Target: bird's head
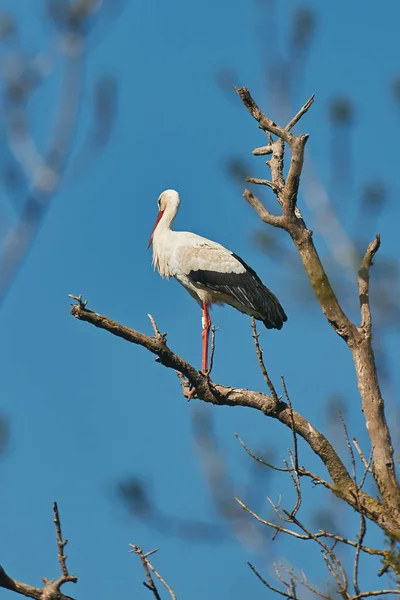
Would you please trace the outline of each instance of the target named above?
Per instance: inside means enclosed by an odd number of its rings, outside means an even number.
[[[158,199],[158,214],[147,248],[148,250],[151,245],[153,240],[154,233],[159,223],[163,216],[166,211],[170,216],[170,224],[175,216],[178,210],[180,202],[180,198],[178,192],[172,189],[163,191]]]

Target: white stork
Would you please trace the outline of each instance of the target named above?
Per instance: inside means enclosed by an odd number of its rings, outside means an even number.
[[[267,328],[281,329],[287,317],[276,296],[264,285],[255,272],[239,257],[221,245],[191,232],[172,231],[171,227],[178,211],[180,201],[179,194],[174,190],[165,190],[158,198],[158,216],[147,247],[153,244],[153,264],[161,276],[166,278],[175,277],[187,290],[202,308],[202,371],[206,373],[208,366],[208,350],[211,321],[208,307],[212,304],[228,304],[242,312],[262,321]]]

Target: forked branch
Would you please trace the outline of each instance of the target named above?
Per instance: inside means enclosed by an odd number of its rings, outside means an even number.
[[[162,600],[153,577],[151,571],[155,576],[162,584],[167,590],[172,600],[176,600],[176,596],[172,589],[154,567],[149,560],[149,557],[159,551],[157,549],[153,550],[144,554],[143,550],[137,545],[130,544],[131,548],[133,549],[129,551],[138,555],[141,561],[146,577],[147,581],[142,584],[151,591],[153,595],[156,600]]]
[[[286,127],[281,127],[264,114],[255,102],[247,88],[243,87],[236,90],[246,107],[261,129],[279,138],[265,147],[256,149],[253,153],[258,156],[267,153],[272,155],[267,164],[271,168],[272,182],[275,186],[279,180],[279,192],[277,199],[282,208],[282,215],[272,215],[252,192],[245,190],[244,197],[253,207],[264,222],[287,231],[290,235],[300,256],[309,281],[325,317],[336,333],[345,341],[353,356],[358,385],[364,414],[373,452],[372,472],[388,515],[400,522],[400,486],[396,477],[391,438],[384,411],[384,401],[380,390],[371,340],[371,312],[369,300],[369,273],[373,258],[380,245],[379,234],[368,247],[358,274],[361,319],[361,326],[357,327],[344,312],[336,296],[313,243],[312,234],[298,212],[297,201],[307,135],[296,136],[289,131],[307,111],[313,101],[313,97],[308,101]],[[283,157],[286,143],[291,148],[291,162],[288,174],[285,180],[283,169]],[[253,183],[262,183],[266,181],[252,178]]]

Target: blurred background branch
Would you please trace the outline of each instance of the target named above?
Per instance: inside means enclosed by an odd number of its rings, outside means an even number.
[[[2,221],[0,244],[0,301],[1,305],[17,272],[40,228],[43,219],[61,184],[88,172],[96,158],[109,142],[115,120],[117,87],[115,77],[104,72],[94,84],[93,95],[92,123],[82,143],[76,147],[76,139],[83,93],[86,89],[85,69],[87,56],[90,46],[90,38],[106,12],[108,24],[112,13],[116,14],[116,4],[120,9],[122,4],[96,0],[48,0],[40,4],[51,32],[44,46],[29,54],[25,51],[18,24],[11,13],[0,14],[0,60],[3,156],[3,182],[8,194],[0,206]],[[50,121],[48,139],[44,140],[41,131],[39,136],[34,121],[37,96],[44,95],[54,80],[58,88],[51,99],[48,109]]]

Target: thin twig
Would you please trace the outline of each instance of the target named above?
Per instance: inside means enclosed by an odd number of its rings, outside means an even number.
[[[351,459],[353,478],[355,485],[355,491],[358,507],[358,511],[360,514],[360,526],[354,561],[353,568],[353,582],[355,593],[359,596],[360,591],[358,575],[359,573],[359,561],[362,543],[363,543],[366,533],[366,522],[359,496],[359,487],[357,481],[356,463],[353,450],[348,433],[347,427],[344,419],[341,413],[339,413],[340,418],[344,431],[346,441]],[[366,475],[370,469],[370,465],[367,464],[364,474],[362,484],[364,483]],[[371,454],[370,461],[372,460],[372,452]]]
[[[299,467],[298,458],[298,443],[293,414],[293,410],[290,398],[288,392],[287,388],[286,383],[283,376],[281,376],[281,379],[285,397],[290,411],[291,423],[292,434],[293,438],[293,457],[290,451],[289,452],[290,457],[292,461],[294,476],[292,472],[290,474],[295,487],[297,496],[296,503],[293,509],[290,514],[292,518],[296,515],[301,505],[302,498],[301,497],[301,491]]]
[[[290,468],[284,467],[286,468],[278,467],[262,459],[250,451],[250,449],[248,448],[240,437],[238,433],[234,433],[235,436],[245,450],[248,455],[256,461],[274,470],[281,472],[287,472],[291,470]]]
[[[369,461],[367,461],[360,447],[358,442],[354,436],[353,435],[352,440],[354,445],[356,449],[365,468],[368,468],[369,472],[372,473],[372,469],[370,465],[369,466]]]
[[[172,599],[172,600],[176,600],[176,596],[173,591],[170,587],[162,577],[156,570],[152,565],[152,564],[147,561],[150,569],[151,569],[156,576],[161,582],[165,587],[169,593]]]
[[[254,340],[255,348],[259,363],[260,369],[270,391],[273,397],[277,402],[278,397],[274,386],[267,372],[263,359],[263,353],[260,347],[258,338],[260,334],[257,331],[256,327],[255,318],[251,316],[251,325],[253,334],[252,336]]]
[[[329,570],[337,583],[338,587],[338,592],[345,598],[349,597],[347,589],[348,589],[347,575],[340,560],[330,547],[321,540],[317,535],[312,532],[301,522],[295,517],[291,517],[291,521],[295,524],[306,534],[310,535],[312,539],[316,541],[318,545],[322,548],[322,554]],[[290,516],[285,510],[284,513]]]
[[[149,314],[147,315],[150,321],[154,331],[156,339],[162,342],[162,343],[166,343],[166,334],[161,334],[155,321],[155,320],[151,314]]]
[[[348,433],[347,427],[345,421],[341,412],[339,410],[339,417],[342,424],[348,449],[350,455],[352,468],[353,480],[357,488],[356,464],[353,450]]]
[[[351,597],[351,600],[358,600],[362,598],[372,597],[382,595],[383,595],[391,594],[399,596],[399,589],[387,589],[383,590],[379,590],[366,592],[363,592]]]
[[[315,95],[313,94],[309,99],[303,106],[299,111],[291,120],[285,128],[289,132],[298,122],[302,117],[308,110],[310,108],[314,101]]]
[[[358,580],[359,566],[359,561],[361,549],[362,544],[364,540],[366,532],[366,521],[364,515],[360,513],[360,527],[355,555],[353,570],[353,583],[355,592],[358,596],[360,594],[359,579]]]
[[[143,581],[143,585],[152,592],[156,600],[161,600],[161,597],[156,586],[149,569],[150,564],[145,555],[140,547],[136,545],[130,544],[131,548],[130,552],[136,553],[140,559],[147,579],[147,583]],[[154,553],[154,551],[151,552]]]
[[[273,529],[277,532],[281,532],[299,539],[306,540],[313,539],[309,537],[309,536],[297,533],[272,522],[266,520],[262,518],[251,510],[244,502],[237,497],[234,497],[234,500],[247,512],[257,521]]]
[[[295,426],[293,414],[293,410],[290,398],[288,393],[286,384],[283,376],[281,376],[281,379],[285,397],[290,410],[291,421],[293,438],[294,458],[294,468],[297,474],[299,472],[298,455],[298,448],[297,435],[295,430]]]
[[[309,584],[305,575],[303,571],[302,578],[298,576],[293,569],[287,568],[284,564],[280,563],[280,568],[287,572],[291,578],[292,578],[302,585],[307,589],[319,597],[323,598],[325,600],[331,600],[331,596],[324,594]],[[276,566],[275,571],[279,572]]]
[[[148,559],[148,557],[157,552],[158,548],[146,553],[138,546],[133,544],[130,544],[131,549],[130,552],[137,554],[140,558],[142,565],[146,575],[147,581],[143,583],[153,594],[157,600],[161,600],[161,597],[156,586],[153,578],[149,570],[151,570],[154,574],[160,581],[165,587],[171,596],[172,600],[176,600],[176,596],[171,588],[153,566]]]
[[[257,462],[273,470],[280,472],[289,472],[294,471],[294,467],[279,467],[262,459],[258,456],[253,453],[249,449],[237,433],[235,433],[235,436],[238,440],[248,455],[252,458]],[[311,479],[314,485],[320,484],[332,491],[332,486],[325,480],[318,475],[308,470],[303,467],[298,467],[298,471],[300,476],[305,476]]]
[[[373,453],[373,449],[371,449],[370,454],[369,460],[366,465],[365,470],[360,482],[359,487],[360,491],[362,489],[366,479],[368,473],[372,473]]]
[[[213,368],[215,351],[216,345],[216,332],[218,328],[216,328],[213,324],[211,331],[211,350],[209,366],[208,373],[207,372],[208,377],[210,376]]]
[[[68,541],[62,539],[61,525],[59,515],[58,506],[56,502],[54,502],[53,505],[54,521],[56,529],[56,533],[58,550],[58,557],[61,569],[62,575],[67,578],[69,575],[66,563],[67,556],[64,555],[64,547],[67,545]]]
[[[250,568],[261,582],[269,589],[274,592],[290,600],[290,599],[295,600],[295,598],[291,595],[276,588],[270,584],[264,579],[253,565],[249,562],[247,562],[247,563]]]
[[[147,558],[152,555],[159,551],[159,549],[157,548],[153,550],[148,552],[145,555],[144,553],[144,558]]]

